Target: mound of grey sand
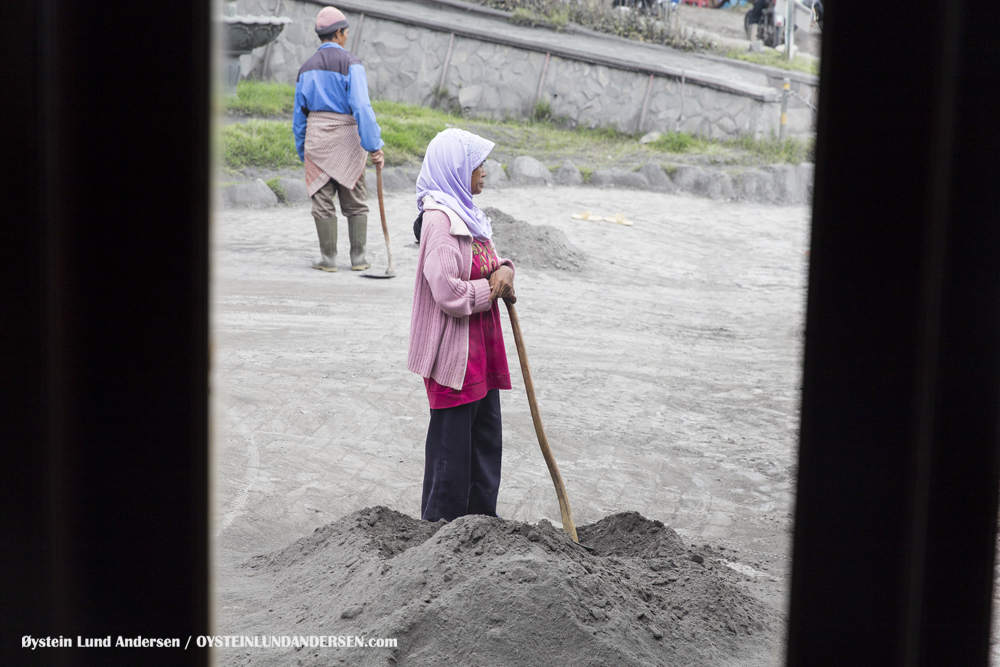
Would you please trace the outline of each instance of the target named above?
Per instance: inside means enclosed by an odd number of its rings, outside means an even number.
[[[488,207],[482,210],[490,217],[493,231],[493,241],[499,255],[511,259],[516,266],[538,269],[555,269],[569,271],[582,271],[586,264],[586,254],[571,244],[565,234],[554,227],[546,225],[533,225],[515,218],[495,208]]]
[[[325,526],[279,551],[250,559],[242,571],[255,580],[250,588],[268,593],[244,602],[243,613],[219,630],[222,634],[249,636],[358,636],[366,639],[397,638],[396,648],[342,648],[230,649],[218,651],[219,665],[449,665],[502,667],[700,665],[761,665],[769,662],[780,624],[775,611],[735,586],[736,576],[710,551],[687,548],[672,529],[633,512],[614,515],[577,530],[582,543],[594,548],[590,553],[544,519],[535,525],[482,516],[466,516],[449,523],[422,522],[384,507],[365,508]]]

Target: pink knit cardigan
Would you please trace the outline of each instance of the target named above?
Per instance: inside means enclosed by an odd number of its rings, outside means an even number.
[[[469,331],[469,316],[473,313],[485,311],[491,307],[489,283],[487,279],[470,280],[472,261],[472,236],[464,222],[455,212],[427,197],[424,201],[424,211],[413,301],[407,369],[455,390],[462,390],[468,361]],[[513,263],[507,259],[499,259],[500,263],[514,269]]]

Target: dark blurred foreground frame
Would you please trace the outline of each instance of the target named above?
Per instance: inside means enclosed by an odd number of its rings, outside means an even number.
[[[208,450],[208,260],[210,181],[211,3],[204,0],[140,1],[19,0],[0,3],[0,81],[0,185],[2,308],[0,312],[2,451],[0,548],[3,560],[0,665],[206,665],[207,650],[157,649],[21,649],[22,637],[135,637],[188,639],[209,633]]]
[[[826,5],[817,146],[787,660],[792,667],[824,665],[987,665],[997,518],[1000,379],[1000,22],[995,6],[975,0],[922,5],[834,0]]]
[[[22,0],[0,4],[0,52],[4,66],[0,158],[2,393],[0,399],[3,450],[0,543],[3,561],[0,664],[208,664],[204,650],[21,650],[22,635],[194,637],[209,633],[208,470],[208,264],[211,4],[194,0],[173,2]],[[1000,409],[1000,219],[997,202],[1000,143],[1000,22],[985,1],[918,6],[857,1],[828,3],[821,92],[788,649],[788,665],[987,665],[998,486],[998,413]]]

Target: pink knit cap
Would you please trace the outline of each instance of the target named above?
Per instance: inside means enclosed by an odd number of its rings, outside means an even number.
[[[344,14],[336,8],[331,6],[327,6],[320,10],[316,20],[315,28],[317,35],[322,36],[330,35],[343,28],[347,28],[349,24]]]

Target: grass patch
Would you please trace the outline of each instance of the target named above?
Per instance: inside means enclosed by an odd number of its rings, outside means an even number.
[[[723,142],[731,147],[743,150],[765,163],[781,163],[798,164],[805,161],[813,161],[813,145],[811,141],[805,142],[795,139],[780,140],[772,135],[770,138],[758,140],[750,137],[743,137]]]
[[[532,155],[544,163],[559,163],[568,155],[576,162],[616,162],[627,154],[637,150],[638,145],[634,135],[607,128],[590,129],[580,128],[571,129],[561,126],[558,120],[531,121],[474,119],[462,119],[462,127],[496,142],[495,157],[499,162],[508,161],[520,155]]]
[[[654,141],[647,144],[649,150],[657,152],[674,153],[721,154],[726,148],[735,150],[743,154],[743,159],[736,162],[746,162],[748,157],[753,162],[769,164],[774,163],[786,163],[797,164],[804,161],[810,161],[812,157],[812,143],[789,138],[782,141],[773,136],[766,139],[757,139],[747,136],[725,140],[709,140],[681,132],[666,132]]]
[[[711,143],[686,133],[678,132],[666,132],[649,144],[650,149],[657,151],[672,153],[685,153],[697,150],[704,150]]]
[[[770,66],[783,69],[802,72],[815,75],[819,75],[819,60],[804,57],[800,55],[795,55],[792,60],[788,60],[782,52],[767,49],[761,52],[752,52],[735,49],[724,53],[726,57],[757,64]]]
[[[509,19],[511,23],[532,27],[544,27],[559,31],[563,30],[569,21],[569,11],[566,9],[552,8],[546,13],[541,12],[525,7],[517,7],[512,11]]]
[[[237,171],[249,166],[271,169],[302,166],[295,147],[291,121],[251,119],[245,122],[233,123],[222,127],[221,148],[223,167],[231,171]],[[374,101],[373,107],[382,130],[387,164],[392,167],[421,161],[426,147],[437,133],[462,120],[438,110],[390,102]]]
[[[497,120],[463,117],[443,110],[381,100],[372,103],[382,131],[387,165],[394,166],[419,164],[427,145],[437,133],[449,127],[460,127],[484,136],[497,144],[491,157],[504,164],[521,155],[531,155],[547,164],[558,164],[568,158],[575,162],[586,179],[594,168],[608,166],[631,168],[649,161],[660,162],[669,154],[694,154],[704,156],[712,163],[725,164],[797,163],[811,158],[812,145],[791,139],[780,142],[776,139],[756,140],[747,137],[731,140],[709,140],[679,132],[666,132],[654,142],[644,145],[638,143],[636,135],[611,128],[568,128],[552,115],[551,105],[544,101],[536,107],[532,120]],[[221,128],[222,166],[231,173],[251,166],[274,170],[301,166],[296,150],[290,120],[253,118],[244,122],[232,123]],[[278,107],[281,96],[290,104],[293,94],[290,86],[244,81],[241,86],[247,89],[269,88],[273,104],[253,107],[259,109]]]
[[[274,192],[280,204],[287,204],[288,202],[287,191],[280,185],[280,177],[276,177],[265,181],[266,185]]]
[[[539,122],[551,122],[553,118],[550,102],[545,100],[536,103],[535,107],[533,111],[532,120]]]
[[[386,145],[384,149],[387,163],[392,166],[422,161],[427,144],[441,131],[462,121],[460,118],[443,111],[424,107],[380,100],[371,102],[382,131],[382,138]]]
[[[245,80],[238,83],[236,97],[226,97],[225,104],[226,111],[231,114],[266,117],[287,115],[293,113],[295,87],[287,84],[263,82],[250,80]]]
[[[590,129],[584,128],[568,129],[560,126],[559,120],[553,118],[550,104],[546,100],[539,103],[531,120],[499,120],[463,117],[443,110],[381,100],[371,102],[382,130],[387,164],[396,165],[421,162],[427,145],[437,133],[449,127],[460,127],[484,136],[498,144],[493,158],[503,163],[521,155],[534,155],[544,162],[558,161],[553,156],[584,151],[594,151],[617,158],[623,152],[632,150],[636,142],[634,135],[607,128]]]
[[[285,167],[296,167],[301,165],[294,143],[291,121],[283,121],[252,119],[245,122],[235,123],[224,126],[221,133],[221,154],[223,166],[230,170],[238,170],[251,166],[278,170]]]

